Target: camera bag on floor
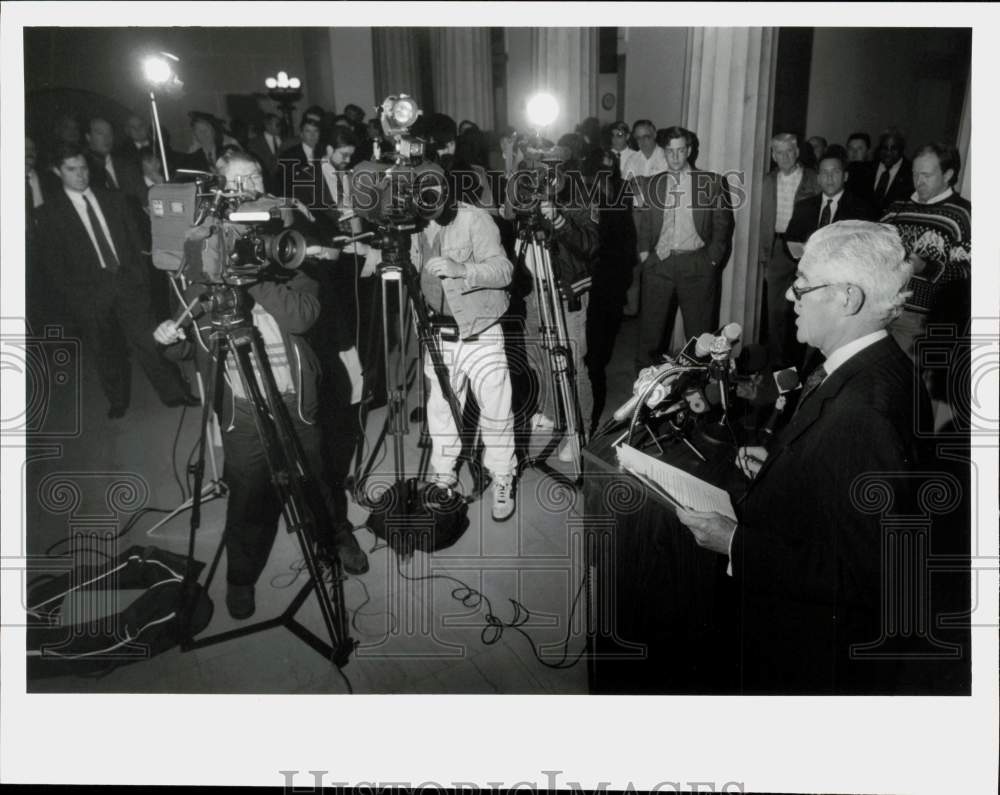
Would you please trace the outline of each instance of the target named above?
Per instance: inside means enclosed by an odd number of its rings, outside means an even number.
[[[467,500],[454,490],[443,489],[411,477],[403,483],[397,482],[380,495],[372,507],[367,527],[402,557],[408,557],[415,551],[432,552],[449,547],[457,541],[469,526]]]
[[[27,679],[70,674],[89,675],[109,672],[119,666],[150,658],[178,645],[178,616],[187,561],[187,557],[156,548],[134,546],[115,559],[99,566],[81,567],[28,588]],[[127,606],[115,613],[74,623],[66,613],[72,610],[71,602],[81,594],[93,595],[91,600],[115,600],[119,591],[139,591],[143,592]],[[213,611],[213,603],[198,582],[192,582],[187,597],[190,608],[190,635],[195,635],[209,624]],[[194,578],[198,577],[205,564],[195,561]],[[123,593],[115,605],[125,604]]]

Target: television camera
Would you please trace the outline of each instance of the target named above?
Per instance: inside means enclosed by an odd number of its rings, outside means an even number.
[[[305,212],[291,200],[262,195],[261,185],[255,177],[241,177],[227,185],[225,178],[202,172],[182,172],[178,174],[194,175],[194,182],[167,183],[151,186],[149,196],[153,263],[157,268],[185,276],[189,281],[213,284],[241,285],[255,283],[270,265],[291,271],[301,266],[306,256],[306,239],[293,227],[296,212]],[[201,242],[201,257],[189,257],[185,249],[193,242]]]

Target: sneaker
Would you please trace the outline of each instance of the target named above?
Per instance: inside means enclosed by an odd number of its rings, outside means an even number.
[[[369,562],[367,556],[360,546],[354,535],[352,526],[347,525],[334,535],[333,542],[335,552],[340,561],[344,571],[351,575],[363,575],[369,570]]]
[[[232,618],[238,620],[244,620],[252,616],[255,611],[255,590],[253,585],[236,585],[227,583],[226,604],[229,613]]]
[[[492,517],[495,521],[500,522],[507,520],[514,512],[516,506],[514,496],[514,479],[512,475],[495,476],[493,482],[493,494]]]

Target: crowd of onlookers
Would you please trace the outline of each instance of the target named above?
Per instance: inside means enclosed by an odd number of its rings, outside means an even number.
[[[604,376],[622,319],[638,316],[640,329],[635,365],[650,365],[670,348],[674,305],[680,310],[686,337],[717,329],[721,272],[731,253],[735,209],[725,176],[698,169],[698,134],[680,127],[658,128],[648,119],[602,125],[592,116],[555,140],[567,171],[600,188],[588,194],[599,240],[596,253],[587,259],[592,281],[586,326],[588,366],[597,404],[591,421],[596,424],[603,404]],[[772,168],[759,187],[762,210],[756,257],[767,281],[760,323],[773,367],[810,364],[811,354],[795,342],[793,303],[786,296],[796,277],[796,262],[809,235],[824,224],[849,219],[880,220],[897,226],[914,269],[909,302],[891,331],[911,357],[929,319],[953,321],[962,335],[969,311],[970,212],[968,201],[954,190],[962,166],[954,146],[934,142],[909,149],[899,131],[887,130],[874,141],[866,132],[855,132],[842,144],[780,132],[771,139]],[[71,311],[77,299],[53,270],[53,242],[38,231],[47,217],[50,236],[53,222],[45,207],[67,187],[66,163],[87,165],[89,188],[119,197],[141,253],[149,250],[150,228],[146,206],[149,189],[167,177],[184,180],[186,171],[212,172],[219,158],[235,148],[251,154],[261,166],[267,191],[312,202],[344,199],[332,175],[371,157],[383,134],[378,118],[366,119],[364,109],[350,104],[338,115],[315,105],[306,109],[293,130],[285,117],[269,113],[254,121],[224,121],[208,113],[190,112],[190,142],[180,147],[156,140],[145,117],[132,114],[117,131],[107,119],[60,117],[51,131],[33,131],[26,140],[29,316]],[[411,132],[427,140],[427,156],[478,176],[474,200],[492,213],[513,262],[515,230],[506,181],[523,165],[524,151],[513,128],[485,132],[469,119],[457,123],[439,113],[420,117]],[[164,318],[170,313],[168,280],[140,256],[150,316]],[[77,208],[99,260],[102,245],[80,204]],[[656,195],[691,198],[664,208]]]

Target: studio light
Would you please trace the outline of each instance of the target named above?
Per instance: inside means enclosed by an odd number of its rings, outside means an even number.
[[[422,113],[414,98],[404,94],[388,96],[383,103],[381,116],[384,132],[390,137],[404,135]]]
[[[545,128],[552,124],[558,116],[559,110],[558,102],[552,95],[545,93],[539,93],[530,98],[526,107],[527,118],[530,124],[537,129]]]
[[[169,61],[164,57],[156,55],[147,57],[143,63],[143,72],[147,82],[155,86],[161,86],[168,82],[173,74],[173,69]]]

